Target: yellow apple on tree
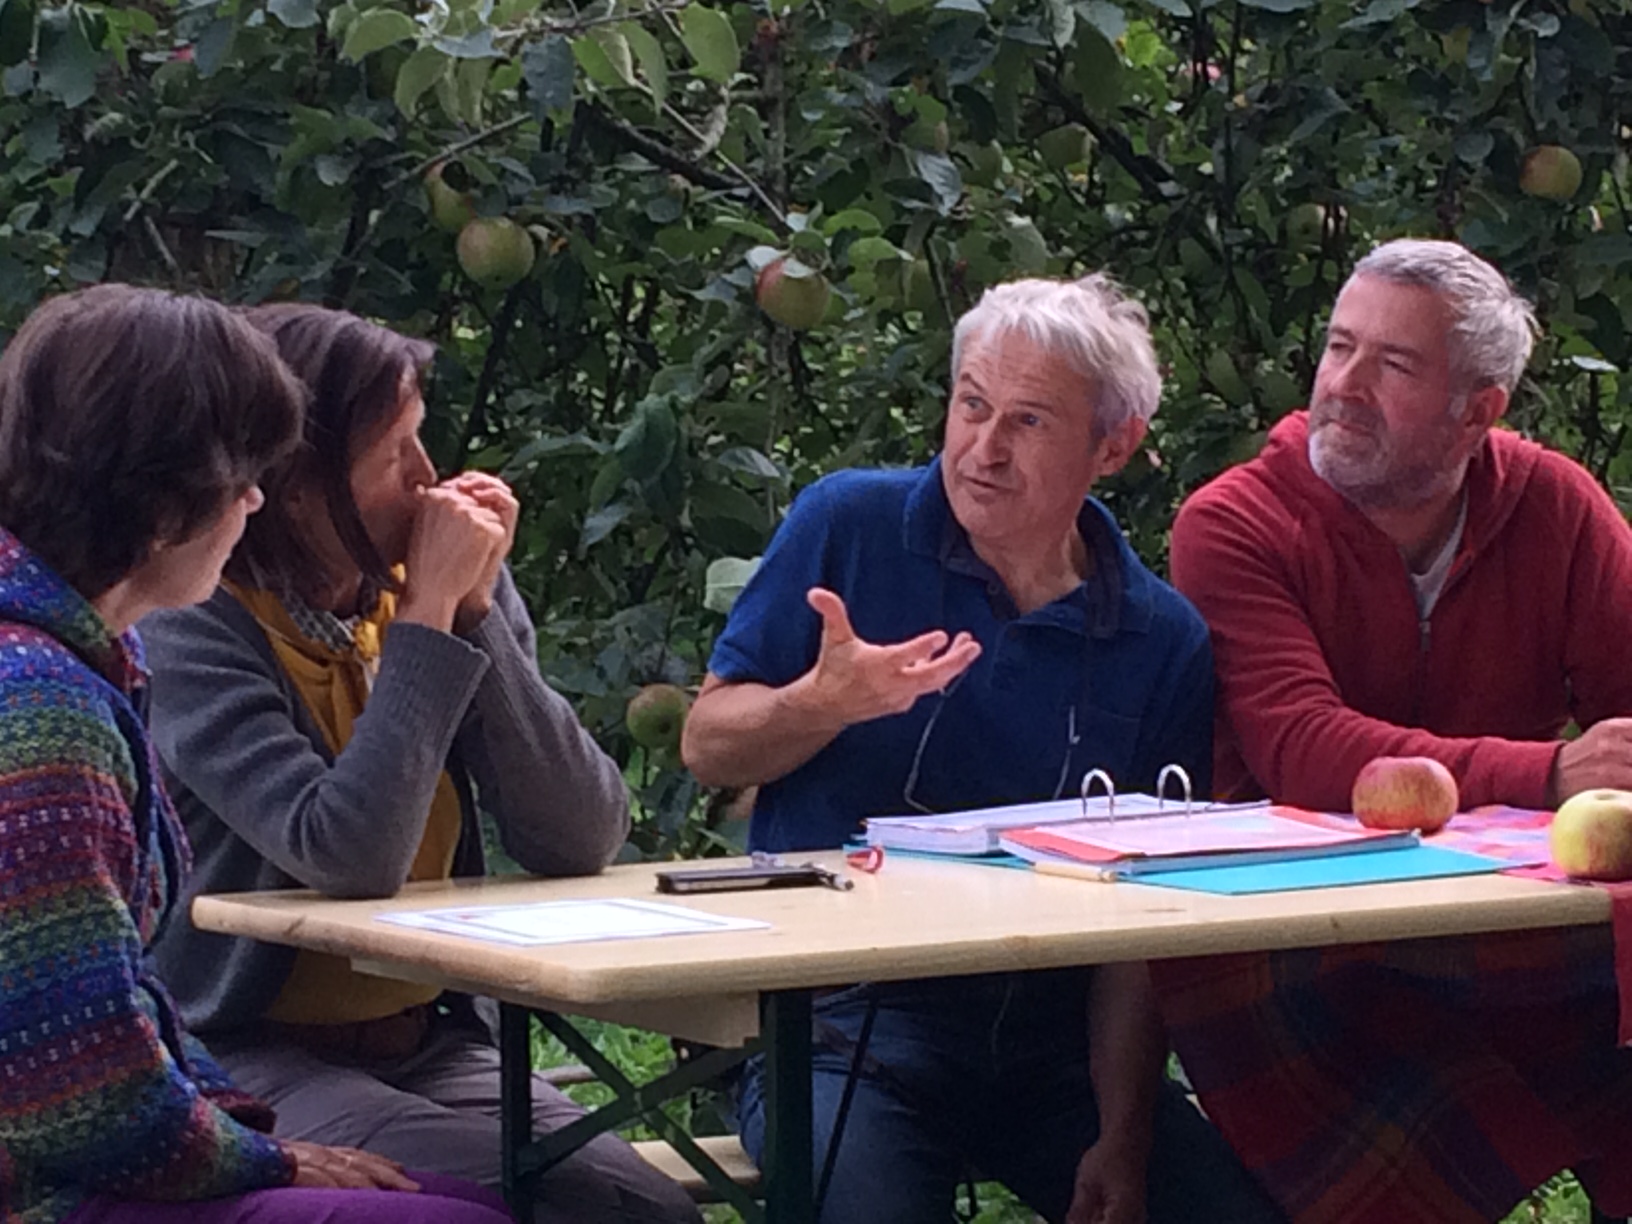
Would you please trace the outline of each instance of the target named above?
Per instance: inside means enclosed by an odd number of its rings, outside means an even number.
[[[1632,880],[1632,792],[1607,788],[1597,788],[1578,793],[1559,806],[1550,827],[1550,846],[1554,863],[1571,877],[1603,880]]]
[[[1533,196],[1560,201],[1570,200],[1576,195],[1582,185],[1583,171],[1579,158],[1570,149],[1557,145],[1542,145],[1529,150],[1522,163],[1519,184],[1522,191]]]
[[[504,216],[473,219],[461,229],[456,245],[457,254],[461,267],[475,282],[489,289],[508,289],[531,273],[536,256],[533,239],[524,227]]]
[[[449,180],[449,171],[462,184],[467,181],[463,168],[450,163],[438,163],[425,173],[423,182],[431,215],[437,226],[447,232],[457,234],[476,216],[474,196],[471,192]]]
[[[1455,778],[1440,761],[1424,757],[1385,757],[1370,760],[1357,774],[1351,794],[1351,808],[1364,826],[1381,829],[1418,829],[1425,833],[1433,833],[1444,827],[1459,808],[1459,795]]]
[[[627,704],[625,721],[632,739],[647,749],[674,751],[678,750],[690,702],[690,696],[679,686],[666,683],[655,683],[642,687]]]

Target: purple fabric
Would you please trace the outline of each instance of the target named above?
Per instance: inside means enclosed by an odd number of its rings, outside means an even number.
[[[141,1202],[101,1197],[87,1201],[67,1216],[62,1224],[514,1224],[499,1195],[467,1182],[438,1174],[410,1171],[409,1176],[422,1186],[418,1193],[285,1187],[261,1190],[219,1199],[183,1202]]]

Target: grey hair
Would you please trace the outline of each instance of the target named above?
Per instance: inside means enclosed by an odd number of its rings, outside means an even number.
[[[1352,276],[1368,275],[1395,283],[1425,287],[1439,294],[1452,312],[1449,356],[1453,379],[1465,392],[1496,385],[1511,394],[1522,375],[1531,354],[1538,328],[1532,307],[1496,268],[1458,243],[1440,240],[1398,239],[1376,247],[1356,264]]]
[[[1024,279],[993,286],[957,322],[953,338],[951,369],[955,380],[966,340],[992,332],[1019,332],[1065,360],[1092,383],[1097,402],[1093,406],[1096,437],[1133,419],[1148,423],[1158,407],[1162,385],[1146,310],[1106,274],[1096,273],[1077,280]]]

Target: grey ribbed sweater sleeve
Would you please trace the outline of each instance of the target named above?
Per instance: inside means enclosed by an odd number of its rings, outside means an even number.
[[[467,707],[489,664],[479,649],[421,625],[395,625],[387,632],[375,686],[344,750],[332,760],[314,742],[301,700],[283,676],[256,623],[231,596],[219,591],[209,604],[151,615],[141,626],[151,669],[153,739],[170,775],[257,854],[296,882],[336,897],[389,897],[404,883],[424,830],[435,787]]]
[[[619,767],[596,744],[565,699],[548,687],[538,671],[534,625],[507,571],[503,571],[496,589],[492,611],[467,638],[491,661],[477,688],[469,726],[459,736],[459,747],[476,785],[479,803],[494,819],[506,851],[527,871],[549,875],[588,874],[602,869],[623,845],[630,828],[628,794]]]
[[[345,749],[331,759],[255,621],[230,595],[219,591],[207,604],[150,616],[141,626],[152,670],[153,737],[171,777],[255,853],[296,882],[336,897],[387,897],[401,888],[419,846],[436,785],[457,740],[509,844],[527,848],[523,863],[534,870],[596,870],[612,855],[626,830],[627,804],[615,766],[604,762],[618,788],[610,797],[604,773],[594,773],[592,795],[574,790],[600,751],[584,736],[570,707],[547,687],[525,657],[513,623],[506,631],[492,614],[468,640],[411,623],[388,629],[373,690]],[[506,578],[503,624],[527,615]],[[555,806],[535,795],[529,807],[507,799],[554,786]],[[556,822],[546,818],[562,807],[573,817]]]

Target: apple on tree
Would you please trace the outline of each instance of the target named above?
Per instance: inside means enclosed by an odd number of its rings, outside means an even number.
[[[439,162],[426,172],[423,181],[432,218],[438,228],[455,235],[477,217],[473,194],[463,187],[466,177],[463,167],[455,163]]]
[[[1459,808],[1459,795],[1455,778],[1440,761],[1424,757],[1385,757],[1370,760],[1357,774],[1351,794],[1351,808],[1364,826],[1381,829],[1415,829],[1431,834],[1444,827]]]
[[[536,255],[533,239],[525,228],[506,217],[488,217],[471,220],[461,229],[456,246],[459,262],[466,274],[484,288],[501,290],[509,288],[526,277],[532,269]]]
[[[1607,788],[1597,788],[1578,793],[1559,806],[1549,829],[1551,853],[1555,864],[1572,877],[1610,881],[1632,879],[1632,792]]]
[[[650,750],[678,751],[686,717],[689,711],[690,699],[685,690],[673,684],[659,683],[643,686],[627,704],[625,720],[631,737],[638,744]]]
[[[1542,145],[1529,150],[1522,163],[1519,184],[1522,191],[1532,196],[1561,201],[1571,200],[1580,189],[1583,178],[1582,166],[1576,154],[1569,149],[1558,145]]]
[[[758,306],[773,320],[793,330],[808,330],[820,322],[826,314],[831,294],[830,284],[820,273],[785,254],[761,267],[755,279],[755,296]]]

